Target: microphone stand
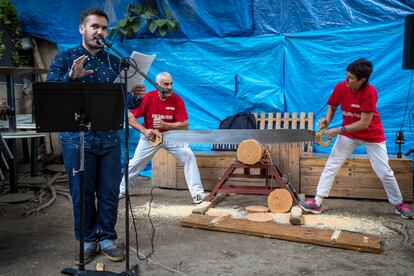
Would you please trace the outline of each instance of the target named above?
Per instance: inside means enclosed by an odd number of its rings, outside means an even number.
[[[129,206],[130,202],[129,197],[129,148],[128,144],[129,134],[128,113],[127,98],[127,77],[128,79],[127,73],[130,66],[155,87],[159,91],[164,94],[163,89],[156,83],[152,80],[133,63],[121,53],[117,50],[109,43],[106,42],[103,37],[97,37],[97,43],[107,48],[112,50],[121,60],[120,62],[124,77],[124,82],[122,83],[123,89],[123,94],[125,106],[124,109],[125,131],[125,146],[124,161],[125,193],[125,241],[126,245],[125,249],[126,251],[125,260],[126,258],[125,267],[125,271],[120,275],[130,276],[134,276],[138,275],[138,264],[134,265],[131,269],[129,266]]]

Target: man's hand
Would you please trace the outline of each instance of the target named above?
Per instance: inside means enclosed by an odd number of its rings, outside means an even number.
[[[157,118],[153,120],[153,125],[155,129],[167,129],[167,126],[165,122],[158,118]]]
[[[143,98],[145,96],[146,90],[145,85],[141,84],[137,84],[139,85],[134,86],[131,91],[131,93],[135,96],[139,98]]]
[[[155,137],[154,130],[152,129],[146,129],[142,132],[145,137],[152,141],[156,138]]]
[[[74,60],[71,68],[69,72],[69,75],[72,80],[75,80],[94,73],[94,70],[86,70],[83,68],[85,61],[89,58],[85,55],[84,55]]]

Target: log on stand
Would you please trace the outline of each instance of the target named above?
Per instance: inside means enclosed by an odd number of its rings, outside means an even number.
[[[263,157],[264,153],[264,149],[262,145],[260,143],[253,139],[249,139],[241,142],[237,150],[237,158],[241,163],[251,165],[258,163]]]

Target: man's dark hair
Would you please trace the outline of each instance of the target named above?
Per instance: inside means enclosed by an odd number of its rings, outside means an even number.
[[[368,82],[370,76],[373,70],[373,66],[372,62],[364,58],[362,58],[355,61],[348,65],[346,71],[348,71],[357,77],[357,81],[363,78],[366,78],[365,82],[360,86],[365,86]]]
[[[84,24],[87,17],[91,15],[93,15],[105,17],[108,22],[109,22],[109,20],[108,16],[103,10],[92,8],[93,9],[89,9],[82,12],[80,16],[80,24]]]

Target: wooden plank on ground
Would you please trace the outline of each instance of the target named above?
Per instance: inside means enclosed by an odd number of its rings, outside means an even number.
[[[181,220],[181,224],[186,227],[190,227],[218,231],[243,234],[271,238],[286,240],[305,243],[353,250],[374,253],[381,253],[380,240],[378,236],[370,235],[346,231],[341,231],[341,233],[334,243],[330,240],[334,232],[333,230],[318,229],[306,227],[280,224],[272,222],[254,222],[246,220],[234,219],[226,217],[215,224],[210,223],[217,220],[215,216],[193,214]]]

